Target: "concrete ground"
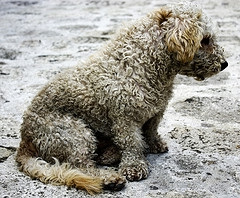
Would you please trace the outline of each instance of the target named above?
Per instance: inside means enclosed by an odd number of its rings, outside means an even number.
[[[178,1],[168,0],[101,0],[28,0],[24,1],[6,0],[0,0],[0,7],[0,160],[0,197],[7,198],[63,197],[74,198],[91,196],[82,191],[61,186],[46,185],[36,180],[32,180],[19,171],[14,160],[15,152],[20,140],[19,130],[23,113],[34,96],[49,79],[62,70],[77,63],[99,48],[104,42],[110,38],[114,31],[122,22],[135,19],[160,6]],[[170,151],[165,154],[148,156],[151,167],[151,172],[148,179],[138,182],[127,183],[126,188],[119,192],[111,192],[107,191],[94,197],[99,198],[116,198],[139,197],[150,198],[154,197],[163,198],[240,198],[240,192],[240,0],[197,0],[193,2],[199,3],[218,28],[219,43],[225,48],[229,67],[219,74],[203,82],[198,82],[183,76],[178,76],[175,82],[174,96],[171,101],[160,126],[159,131],[168,143]]]

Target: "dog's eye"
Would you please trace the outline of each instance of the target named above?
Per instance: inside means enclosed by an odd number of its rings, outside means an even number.
[[[201,42],[201,44],[202,46],[207,45],[209,45],[210,41],[210,38],[208,37],[204,37]]]

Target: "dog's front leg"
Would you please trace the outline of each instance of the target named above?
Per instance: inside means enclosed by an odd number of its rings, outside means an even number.
[[[144,124],[142,128],[144,136],[148,145],[148,152],[151,153],[160,153],[167,152],[168,150],[167,144],[164,142],[158,132],[158,126],[163,115],[164,114],[160,113],[159,114],[155,116],[150,119]]]
[[[119,166],[120,170],[119,168],[121,174],[126,176],[126,178],[130,181],[135,181],[143,179],[147,177],[149,173],[148,168],[148,164],[146,160],[144,155],[145,143],[141,134],[142,133],[141,129],[133,124],[126,124],[120,123],[115,125],[112,129],[114,135],[113,139],[115,144],[121,149],[122,159],[121,157],[121,162]]]

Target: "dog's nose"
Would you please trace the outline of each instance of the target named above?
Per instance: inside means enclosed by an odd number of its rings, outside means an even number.
[[[228,62],[226,61],[223,63],[221,63],[221,71],[222,71],[228,66]]]

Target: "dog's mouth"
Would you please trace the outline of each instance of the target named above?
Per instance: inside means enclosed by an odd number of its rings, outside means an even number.
[[[192,71],[184,70],[180,71],[182,72],[178,72],[182,75],[185,75],[189,77],[193,77],[194,79],[198,81],[202,81],[206,79],[206,78],[203,74],[199,74],[197,75],[191,72]]]
[[[205,79],[205,77],[200,75],[194,78],[194,79],[198,81],[204,81]]]

